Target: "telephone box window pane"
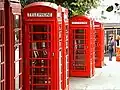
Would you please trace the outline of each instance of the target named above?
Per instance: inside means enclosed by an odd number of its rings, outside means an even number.
[[[85,70],[85,66],[77,66],[76,65],[75,70]]]
[[[44,25],[33,25],[33,27],[30,32],[50,32],[51,30],[50,26]]]
[[[0,29],[0,45],[4,44],[4,34],[3,29]]]
[[[0,47],[0,63],[3,63],[4,61],[4,47]]]
[[[18,45],[16,46],[15,47],[15,61],[19,60],[20,56],[19,55],[20,51],[19,50],[19,45]]]
[[[40,67],[42,68],[35,68],[31,69],[32,71],[31,70],[32,74],[33,75],[48,75],[48,68]]]
[[[0,76],[0,81],[4,79],[4,64],[0,64],[0,73],[1,71]]]
[[[77,66],[84,66],[85,62],[83,61],[82,61],[78,60],[80,61],[76,61],[73,63]]]
[[[74,44],[76,45],[80,44],[84,44],[85,43],[84,40],[74,40]]]
[[[84,30],[81,29],[75,30],[76,35],[77,33],[80,34],[84,34],[86,32]]]
[[[39,85],[41,86],[36,85],[38,86],[32,86],[34,87],[30,90],[50,90],[52,89],[47,87],[49,86],[44,85]]]
[[[38,60],[40,59],[36,60],[31,60],[30,65],[33,66],[37,66],[44,67],[42,66],[48,67],[48,62],[51,60],[44,59],[46,60],[42,59]],[[50,64],[49,65],[50,67]]]
[[[84,44],[84,40],[76,40],[77,42],[77,44]]]
[[[31,66],[30,71],[30,75],[34,75],[33,76],[35,75],[41,77],[42,75],[47,76],[49,75],[49,79],[51,76],[51,68],[44,67],[36,66]]]
[[[66,48],[66,55],[68,55],[69,50],[70,49]]]
[[[80,59],[78,58],[74,58],[77,60],[75,61],[80,61],[85,63],[86,55],[84,54],[75,55],[78,57],[79,55]]]
[[[48,77],[33,77],[33,84],[50,84],[51,83],[50,78],[48,81]]]
[[[36,32],[36,34],[32,34],[32,35],[30,35],[30,40],[33,40],[33,41],[39,41],[39,40],[50,40],[51,39],[50,34],[45,34],[43,33],[43,34],[39,34],[39,32]],[[38,34],[37,34],[38,33]]]
[[[4,24],[4,11],[2,10],[0,10],[0,26],[3,26]]]
[[[19,44],[20,40],[19,41],[20,37],[20,31],[19,30],[15,30],[15,36],[14,34],[15,38],[15,44]]]
[[[84,65],[85,65],[85,64],[84,60],[78,60],[74,62],[76,63],[74,64]]]
[[[83,35],[75,35],[75,39],[85,39],[85,36]]]
[[[15,90],[19,90],[19,75],[15,80]]]
[[[19,75],[19,61],[15,63],[15,76]]]
[[[50,42],[36,42],[32,43],[30,47],[32,47],[30,48],[34,50],[41,49],[46,49],[50,48],[51,44],[50,46]]]
[[[48,50],[44,49],[42,50],[37,50],[31,51],[31,55],[30,53],[31,58],[48,58]]]
[[[78,45],[74,45],[73,48],[76,49],[84,49],[84,45],[76,44]]]
[[[18,15],[14,15],[14,28],[19,28],[20,26],[20,16]]]
[[[80,50],[76,50],[75,53],[78,54],[85,54],[84,51],[84,49],[78,49]]]

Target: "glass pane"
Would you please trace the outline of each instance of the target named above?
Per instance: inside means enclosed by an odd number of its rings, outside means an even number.
[[[30,45],[31,49],[35,50],[40,49],[46,49],[50,48],[50,42],[33,42],[35,43],[31,43],[31,47]]]
[[[0,46],[0,64],[2,61],[2,48]]]
[[[75,39],[85,39],[85,36],[83,35],[75,35]]]
[[[77,66],[76,65],[75,70],[85,70],[85,66]]]
[[[14,36],[15,40],[15,44],[19,44],[20,40],[20,34],[19,30],[15,29],[15,36],[14,34],[15,38]]]
[[[80,34],[84,34],[85,30],[79,29],[77,30],[75,30],[76,35],[77,33]]]
[[[19,28],[20,26],[20,16],[18,15],[14,15],[14,28]]]
[[[84,45],[76,44],[78,45],[74,45],[73,48],[76,49],[84,49]]]
[[[31,59],[32,57],[35,58],[48,58],[48,50],[44,49],[40,50],[37,50],[31,51],[30,55]]]
[[[39,60],[31,60],[30,64],[32,65],[30,66],[39,66],[43,67],[44,66],[48,66],[48,61],[50,60],[46,60],[43,59]]]
[[[48,77],[33,77],[33,84],[50,84],[51,83],[50,78],[48,81]]]
[[[18,76],[19,74],[19,61],[15,63],[15,76]]]
[[[0,45],[3,44],[4,44],[4,31],[3,30],[5,29],[0,29]]]
[[[15,61],[19,60],[19,56],[20,58],[19,54],[20,50],[19,52],[19,45],[16,45],[15,48]]]
[[[33,89],[30,90],[51,90],[51,89],[47,87],[49,86],[40,85],[42,86],[33,86]]]
[[[33,35],[30,36],[30,40],[36,41],[43,40],[50,40],[51,36],[50,38],[50,34],[46,34],[42,33],[44,34],[39,34],[39,32],[38,32],[34,34],[30,33]]]
[[[45,67],[41,68],[36,68],[32,69],[31,73],[34,75],[48,75],[48,68],[43,68]]]
[[[51,30],[50,26],[44,25],[33,25],[32,30],[31,28],[30,32],[50,32]]]
[[[0,26],[3,26],[4,24],[4,11],[2,10],[0,10]]]
[[[15,90],[19,90],[19,75],[15,80]]]

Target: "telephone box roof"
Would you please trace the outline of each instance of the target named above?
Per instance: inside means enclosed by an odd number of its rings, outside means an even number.
[[[76,16],[72,16],[71,19],[76,19],[76,18],[88,20],[92,20],[86,16],[82,15],[74,15]]]
[[[27,8],[37,6],[43,6],[50,7],[57,10],[58,8],[57,4],[48,2],[36,2],[32,3],[24,7]]]

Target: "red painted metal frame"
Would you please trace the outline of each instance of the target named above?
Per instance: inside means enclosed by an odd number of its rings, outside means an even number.
[[[24,43],[23,41],[24,46],[23,50],[24,54],[24,70],[24,90],[61,90],[62,88],[63,81],[62,76],[63,73],[61,69],[62,69],[62,32],[62,14],[61,16],[62,11],[60,10],[62,10],[60,6],[59,7],[55,4],[47,2],[36,2],[31,4],[30,4],[24,8],[23,12],[24,22],[24,31],[23,29],[24,37],[23,35]],[[46,43],[50,42],[50,45],[47,49],[46,45],[45,48],[48,50],[47,55],[50,57],[44,58],[40,57],[39,54],[41,54],[43,53],[39,53],[39,50],[43,50],[44,49],[39,49],[36,40],[37,39],[39,39],[38,44],[39,42],[43,43],[44,40]],[[49,72],[45,74],[41,75],[39,75],[43,72],[35,70],[36,65],[35,64],[33,68],[33,64],[30,65],[30,62],[33,63],[33,59],[41,62],[41,60],[45,60],[46,58],[49,64],[41,66],[41,63],[38,69],[44,69],[45,67],[47,68],[46,70],[47,72],[49,68]],[[30,32],[30,28],[36,25],[40,26],[44,25],[45,26],[50,26],[50,28],[47,27],[46,30],[48,31],[44,32],[42,31],[45,29],[38,30],[40,31],[34,32],[35,31]],[[50,17],[42,17],[38,16],[38,17],[35,15],[31,17],[30,14],[31,13],[52,13]],[[39,34],[49,34],[51,37],[49,42],[46,38],[45,40],[41,39]],[[37,51],[39,55],[36,56],[32,53],[33,56],[31,57],[30,51],[32,50],[33,51]],[[35,77],[46,77],[48,79],[44,80],[43,78],[41,80],[37,78],[35,82]],[[31,35],[35,35],[36,36],[35,34],[38,34],[38,36],[36,39],[31,36]],[[34,45],[36,42],[36,44],[33,50],[32,42]],[[33,72],[34,69],[34,72],[38,73],[38,75],[35,75]],[[49,33],[48,30],[51,29],[51,30]],[[28,47],[31,45],[32,48]],[[30,70],[32,70],[31,74],[30,71]],[[33,30],[37,30],[35,29],[33,28]],[[30,61],[31,59],[32,61]],[[31,38],[33,39],[30,39]]]
[[[5,86],[6,82],[5,73],[6,75],[6,67],[5,69],[6,65],[6,60],[5,62],[6,58],[5,47],[6,42],[5,44],[5,18],[4,14],[5,16],[4,4],[4,0],[0,0],[0,90],[6,90]]]
[[[70,76],[75,76],[92,77],[94,74],[94,68],[95,68],[93,64],[94,64],[94,37],[93,22],[92,20],[84,16],[72,16],[74,17],[70,18],[70,21],[69,26],[70,24],[69,38],[70,42],[69,43],[69,49],[70,53],[69,53],[70,69]]]
[[[99,22],[95,22],[95,27],[96,35],[95,33],[96,38],[95,36],[96,40],[95,44],[96,42],[95,50],[95,54],[96,52],[95,57],[95,67],[101,68],[103,66],[104,56],[104,32],[103,25]]]
[[[17,89],[22,90],[23,88],[23,82],[22,78],[23,70],[23,64],[22,60],[23,62],[22,47],[22,24],[21,20],[22,22],[21,13],[21,6],[19,2],[15,2],[15,1],[13,2],[9,0],[5,2],[5,12],[6,20],[7,22],[5,23],[6,27],[6,53],[8,56],[6,58],[7,67],[6,70],[6,90],[19,90]]]
[[[62,61],[63,69],[62,67],[63,73],[63,78],[62,76],[63,82],[62,88],[63,87],[62,89],[65,90],[69,90],[69,57],[68,59],[69,51],[69,47],[68,49],[69,45],[68,47],[69,43],[68,39],[69,41],[69,35],[68,37],[69,33],[69,30],[68,32],[69,26],[68,13],[68,9],[62,7],[62,33],[63,31],[62,36],[62,44],[63,52],[62,51],[63,58],[62,59],[63,63]]]
[[[91,47],[92,47],[90,51],[91,51],[91,55],[92,65],[92,76],[94,76],[95,72],[95,33],[94,24],[94,20],[91,18],[90,17],[91,21],[91,25],[92,27],[90,35],[92,36],[90,36],[92,43],[91,42]]]

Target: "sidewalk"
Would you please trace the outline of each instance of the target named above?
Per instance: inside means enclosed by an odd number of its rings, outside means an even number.
[[[101,68],[96,68],[95,70],[95,74],[92,78],[88,78],[72,77],[70,79],[70,90],[120,90],[120,62],[116,62],[115,57],[113,57],[113,61],[108,61],[108,57],[105,57],[105,62],[107,65],[108,66],[104,66]]]

